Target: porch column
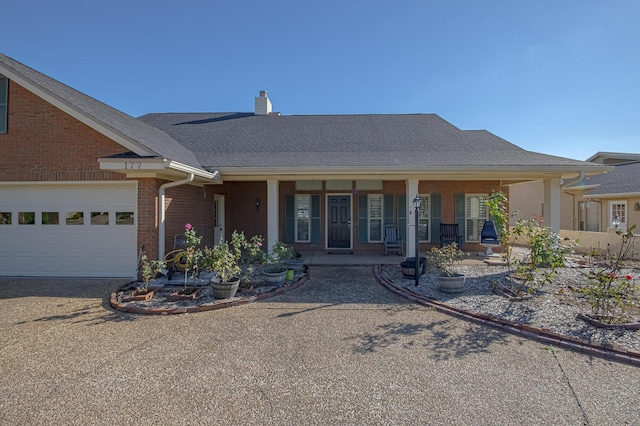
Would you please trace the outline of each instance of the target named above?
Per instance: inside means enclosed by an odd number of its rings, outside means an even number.
[[[549,227],[558,233],[560,230],[560,217],[561,197],[560,178],[555,178],[553,179],[543,179],[544,187],[544,211],[543,215],[544,225]]]
[[[418,193],[418,179],[408,179],[406,182],[406,199],[407,207],[406,205],[407,217],[406,244],[407,257],[416,257],[415,248],[415,218],[413,200]]]
[[[272,248],[279,238],[279,201],[278,197],[279,191],[279,182],[275,179],[269,179],[267,182],[267,239],[268,249]]]

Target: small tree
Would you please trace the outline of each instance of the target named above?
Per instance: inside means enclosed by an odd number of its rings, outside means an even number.
[[[494,191],[484,203],[488,210],[489,217],[494,221],[499,238],[500,243],[503,248],[506,255],[508,255],[509,243],[509,236],[508,223],[509,217],[507,195],[500,191],[496,192]]]
[[[140,288],[139,293],[147,293],[149,289],[150,282],[154,281],[155,277],[166,267],[166,262],[159,260],[154,260],[149,262],[146,254],[142,254],[140,262],[141,262],[140,269],[143,278],[144,286]]]
[[[627,313],[627,309],[635,309],[634,300],[638,300],[639,288],[636,280],[631,274],[623,274],[624,263],[633,245],[635,224],[624,233],[620,231],[615,232],[622,237],[620,249],[612,254],[593,251],[589,254],[589,269],[586,275],[588,283],[580,291],[586,298],[591,306],[593,317],[602,322],[612,324],[625,322],[629,320]]]
[[[517,280],[510,274],[509,278],[511,290],[517,295],[521,295],[526,291],[532,292],[546,284],[552,282],[559,269],[565,265],[566,257],[574,251],[575,243],[571,242],[563,244],[559,234],[548,227],[543,227],[541,218],[533,218],[528,220],[519,219],[511,230],[510,234],[513,240],[523,237],[527,238],[529,250],[529,255],[522,259],[510,258],[509,267],[510,273],[512,269]]]

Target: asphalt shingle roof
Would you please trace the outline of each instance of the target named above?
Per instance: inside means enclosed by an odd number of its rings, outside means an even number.
[[[235,167],[338,167],[397,169],[462,167],[566,166],[598,169],[595,164],[527,151],[484,130],[472,131],[461,130],[435,114],[355,115],[255,115],[251,113],[160,113],[143,115],[139,120],[163,130],[196,154],[201,163],[208,169]]]
[[[590,185],[598,184],[599,186],[587,192],[589,196],[608,194],[640,194],[640,162],[631,163],[616,165],[613,170],[605,174],[601,175],[591,176],[586,183]]]
[[[135,144],[138,144],[156,153],[159,157],[168,158],[193,167],[203,168],[195,155],[164,132],[132,117],[68,86],[0,53],[0,75],[4,67],[23,78],[73,109],[103,125]]]

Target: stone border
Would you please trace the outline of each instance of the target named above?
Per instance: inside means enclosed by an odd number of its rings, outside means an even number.
[[[437,311],[469,321],[498,328],[512,334],[536,341],[595,356],[633,365],[640,366],[640,352],[632,349],[628,349],[616,344],[595,344],[575,337],[562,335],[547,329],[533,327],[504,320],[491,315],[466,311],[452,306],[437,300],[419,295],[396,285],[392,280],[382,274],[381,265],[374,265],[374,274],[377,280],[384,286],[391,291],[411,301],[421,305],[435,308]]]
[[[214,310],[243,305],[260,301],[279,295],[281,295],[298,288],[308,280],[308,274],[306,274],[290,286],[276,288],[270,291],[251,296],[242,296],[231,299],[221,299],[208,304],[199,305],[176,307],[152,307],[130,306],[126,303],[118,302],[116,292],[111,293],[110,300],[111,307],[119,311],[136,314],[151,314],[160,315],[177,314],[194,313]]]

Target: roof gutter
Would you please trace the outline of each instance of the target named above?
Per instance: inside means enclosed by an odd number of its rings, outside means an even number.
[[[560,184],[561,189],[564,189],[576,183],[581,181],[585,177],[585,173],[584,171],[580,171],[577,177],[568,180]]]
[[[158,260],[164,260],[165,254],[165,220],[166,216],[165,203],[165,197],[166,189],[191,183],[195,178],[195,173],[189,173],[187,177],[183,180],[166,183],[159,187],[158,206],[159,223],[158,230]]]

